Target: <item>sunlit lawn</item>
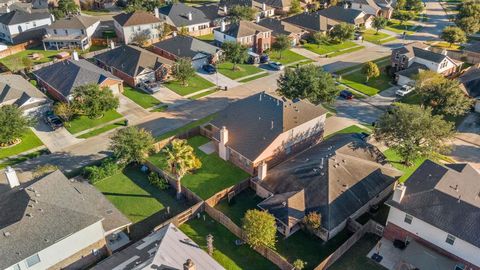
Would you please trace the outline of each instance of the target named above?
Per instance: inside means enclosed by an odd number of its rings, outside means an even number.
[[[337,43],[322,44],[318,45],[316,44],[308,43],[303,45],[304,48],[320,55],[337,52],[341,50],[344,50],[352,48],[358,46],[357,44],[352,41],[344,41],[346,42],[335,44]]]
[[[75,134],[88,129],[93,128],[95,127],[123,117],[121,114],[114,110],[110,110],[112,111],[105,112],[101,118],[98,118],[92,119],[86,116],[80,116],[69,122],[65,124],[66,129],[72,134]]]
[[[31,129],[27,129],[27,131],[25,132],[21,138],[22,141],[16,145],[10,147],[0,148],[0,159],[2,159],[16,155],[21,154],[21,153],[32,149],[43,145],[42,141],[37,137]]]
[[[217,71],[231,79],[236,79],[244,77],[258,73],[263,71],[263,70],[253,65],[247,64],[237,64],[235,70],[233,68],[233,63],[229,62],[225,62],[217,64]]]
[[[372,96],[378,93],[391,87],[390,83],[392,79],[387,73],[386,67],[390,62],[381,62],[378,66],[380,70],[380,76],[376,78],[370,78],[367,83],[366,76],[359,70],[342,76],[340,82],[354,89],[367,95]]]
[[[286,50],[286,51],[281,52],[281,56],[280,53],[276,51],[272,51],[269,53],[270,61],[279,62],[285,65],[303,60],[309,59],[305,57],[290,50]]]
[[[190,94],[215,86],[213,83],[197,75],[195,75],[187,79],[186,85],[183,85],[182,82],[178,81],[169,81],[164,83],[165,86],[171,90],[182,96],[184,96]]]

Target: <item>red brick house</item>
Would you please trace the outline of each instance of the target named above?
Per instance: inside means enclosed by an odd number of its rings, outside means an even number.
[[[221,44],[225,42],[236,42],[248,47],[254,52],[261,54],[263,51],[271,48],[272,38],[272,30],[262,26],[249,21],[239,21],[241,22],[229,24],[227,27],[223,21],[220,28],[214,30],[214,37],[217,44]]]

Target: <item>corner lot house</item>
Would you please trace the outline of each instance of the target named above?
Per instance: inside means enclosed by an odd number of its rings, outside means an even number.
[[[134,87],[141,83],[162,81],[166,78],[174,62],[173,61],[159,56],[149,51],[135,46],[128,45],[124,45],[97,55],[93,59],[100,67],[104,68],[123,80],[132,87]]]
[[[101,259],[112,251],[109,246],[114,242],[106,241],[108,235],[129,225],[129,221],[104,198],[102,194],[89,184],[69,180],[58,170],[42,178],[21,184],[12,168],[6,171],[6,183],[1,182],[11,187],[0,194],[0,227],[2,234],[0,241],[0,269],[16,270],[71,269],[83,269]]]
[[[262,92],[231,104],[225,109],[218,113],[217,117],[210,122],[213,138],[220,156],[223,160],[228,160],[251,174],[257,171],[257,167],[262,165],[262,169],[258,169],[259,173],[267,167],[271,167],[281,162],[288,156],[305,149],[321,140],[323,136],[324,126],[327,111],[321,106],[316,106],[305,101],[294,101],[278,98]]]
[[[205,42],[189,36],[178,35],[171,38],[153,44],[151,50],[161,56],[174,61],[180,58],[187,58],[191,59],[192,65],[195,69],[200,69],[203,65],[216,62],[221,54],[221,50],[217,47]]]
[[[150,13],[143,11],[137,11],[129,13],[121,13],[117,15],[113,16],[115,31],[118,37],[126,44],[132,43],[137,35],[148,35],[150,43],[158,41],[160,36],[161,26],[162,22],[159,18],[155,16]]]
[[[40,113],[46,109],[47,109],[50,104],[49,100],[46,96],[30,83],[23,78],[23,77],[19,75],[8,74],[6,75],[0,75],[0,106],[10,104],[14,104],[18,106],[25,114],[35,114]]]
[[[0,39],[6,42],[14,44],[21,43],[29,40],[30,39],[41,39],[45,32],[44,28],[52,23],[53,19],[51,15],[47,12],[35,12],[31,13],[21,10],[14,10],[7,13],[0,15]]]
[[[165,6],[158,9],[158,12],[160,16],[165,22],[173,27],[177,31],[181,31],[182,28],[186,29],[186,32],[190,35],[195,36],[206,35],[212,33],[212,29],[210,27],[211,20],[200,10],[193,7],[188,6],[183,3],[175,3],[170,5]]]
[[[293,46],[297,45],[302,38],[306,32],[301,28],[294,25],[278,19],[272,18],[267,18],[260,20],[257,24],[269,29],[272,30],[272,43],[274,43],[277,36],[281,35],[285,35],[289,37],[291,41]]]
[[[299,224],[305,215],[311,212],[318,212],[321,216],[321,230],[318,236],[325,241],[333,237],[345,227],[349,218],[355,219],[369,210],[370,206],[377,204],[390,194],[397,179],[401,176],[401,172],[393,168],[378,149],[365,141],[361,134],[340,134],[318,144],[281,163],[268,171],[257,182],[256,192],[260,197],[267,198],[258,206],[274,215],[277,221],[277,229],[287,237],[299,229]]]
[[[215,41],[219,44],[226,42],[234,42],[239,43],[250,48],[253,52],[261,54],[265,50],[270,49],[271,47],[272,30],[249,21],[242,21],[225,26],[225,23],[222,23],[222,26],[218,29],[214,29],[214,35]]]
[[[97,18],[78,15],[79,16],[68,17],[63,19],[57,20],[49,26],[47,28],[47,34],[43,40],[44,49],[55,49],[57,50],[61,48],[79,48],[83,51],[91,47],[91,38],[100,23],[100,22]]]
[[[452,164],[440,165],[427,160],[413,173],[403,186],[397,187],[392,198],[387,203],[390,207],[387,223],[384,233],[384,237],[392,241],[396,240],[416,242],[433,250],[457,263],[459,269],[471,269],[476,270],[480,269],[480,235],[479,231],[480,217],[480,202],[479,198],[480,186],[480,174],[471,166],[467,164]]]

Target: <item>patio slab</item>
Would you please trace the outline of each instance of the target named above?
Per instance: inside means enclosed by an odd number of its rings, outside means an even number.
[[[199,146],[199,149],[203,152],[208,155],[214,153],[215,151],[215,144],[211,141],[209,141],[209,142],[203,145]]]

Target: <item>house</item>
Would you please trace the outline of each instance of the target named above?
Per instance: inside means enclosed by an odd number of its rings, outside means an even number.
[[[217,47],[193,37],[181,35],[177,35],[173,37],[153,44],[151,50],[157,54],[168,59],[175,61],[179,58],[187,58],[191,59],[192,65],[195,69],[200,69],[203,65],[215,62],[219,59],[221,52],[220,48]]]
[[[41,39],[45,33],[45,27],[49,25],[53,22],[53,17],[47,12],[35,12],[29,13],[22,10],[14,10],[7,13],[0,15],[0,39],[9,43],[14,44],[22,43],[31,40],[37,39],[41,40]]]
[[[97,18],[89,16],[78,15],[57,20],[47,27],[47,33],[43,40],[43,45],[45,49],[52,48],[57,50],[61,48],[79,48],[83,51],[91,47],[91,39],[94,33],[100,24],[100,20]]]
[[[141,83],[151,83],[164,80],[167,76],[174,62],[171,60],[164,58],[144,49],[130,45],[124,45],[94,56],[93,59],[99,66],[108,70],[114,75],[122,79],[130,86],[135,87]]]
[[[113,16],[115,31],[117,35],[123,43],[128,44],[132,43],[136,43],[135,40],[138,36],[147,36],[147,43],[152,43],[158,41],[161,36],[162,26],[162,20],[155,16],[150,13],[143,11],[136,11],[129,13],[121,13]]]
[[[92,270],[109,270],[113,269],[118,270],[136,269],[137,270],[155,269],[188,270],[225,270],[222,266],[211,257],[198,245],[173,224],[169,223],[138,242],[118,253],[114,254],[92,268]]]
[[[384,230],[383,237],[391,241],[414,241],[429,248],[458,263],[456,269],[471,269],[476,270],[480,269],[480,235],[479,231],[480,217],[480,202],[479,198],[480,186],[480,173],[468,164],[449,164],[441,165],[427,159],[407,180],[404,185],[397,186],[392,197],[386,203],[390,208],[386,226]]]
[[[475,106],[475,110],[476,112],[480,112],[480,65],[475,66],[477,67],[472,67],[470,68],[463,74],[458,78],[464,91],[472,98],[476,99]]]
[[[26,115],[38,114],[46,110],[51,104],[51,103],[47,97],[29,82],[19,75],[9,74],[4,75],[0,75],[0,106],[11,104],[16,104]]]
[[[210,27],[211,20],[200,10],[186,5],[184,3],[178,2],[162,7],[158,9],[159,16],[168,24],[173,27],[176,31],[181,32],[183,28],[189,35],[196,36],[211,34],[212,30]]]
[[[2,185],[9,186],[0,193],[0,228],[2,235],[0,239],[0,269],[16,270],[21,269],[84,269],[103,258],[113,251],[130,242],[123,230],[132,223],[112,205],[101,193],[88,183],[69,180],[58,170],[38,179],[32,179],[26,182],[21,182],[12,168],[8,167],[1,181]]]
[[[74,58],[70,60],[66,60],[49,65],[33,72],[39,86],[40,86],[53,97],[58,101],[67,102],[73,99],[72,95],[75,88],[81,86],[89,84],[96,84],[101,88],[99,89],[107,88],[117,95],[123,91],[123,81],[117,77],[84,59],[79,59],[74,56]]]
[[[216,43],[220,45],[225,42],[234,42],[239,43],[250,48],[254,52],[260,54],[264,51],[271,48],[272,30],[262,26],[256,24],[252,22],[242,20],[236,23],[231,23],[227,27],[223,21],[220,28],[214,30],[214,38]]]
[[[391,58],[392,68],[396,73],[397,85],[404,85],[412,82],[415,80],[415,76],[422,70],[430,70],[448,76],[458,72],[462,63],[451,58],[445,54],[437,53],[428,50],[429,46],[419,42],[414,42],[392,50]]]
[[[255,17],[262,18],[275,16],[275,7],[268,5],[276,1],[264,0],[221,0],[218,5],[219,9],[219,14],[222,16],[228,16],[229,10],[235,6],[244,6],[251,7],[255,12]],[[284,0],[290,2],[290,0]],[[276,4],[281,5],[281,3]],[[282,2],[281,0],[277,1]]]
[[[389,19],[392,17],[393,11],[390,0],[351,0],[349,4],[351,9],[364,11],[366,14],[371,15],[377,17],[381,16],[387,19]]]
[[[260,20],[257,24],[269,29],[272,30],[272,43],[275,43],[275,38],[281,35],[285,35],[289,37],[291,41],[293,46],[297,45],[301,39],[302,39],[306,32],[301,28],[284,21],[278,19],[272,18],[267,18]]]
[[[305,101],[294,101],[282,98],[278,98],[263,92],[243,99],[231,104],[217,115],[209,124],[214,142],[221,158],[230,161],[252,175],[257,171],[257,167],[262,166],[259,173],[268,166],[271,167],[279,163],[287,157],[304,149],[316,143],[322,139],[324,130],[324,124],[327,111],[320,105],[316,106]]]
[[[479,64],[480,62],[480,41],[476,41],[478,42],[473,42],[464,46],[463,51],[463,53],[466,58],[470,63]]]

